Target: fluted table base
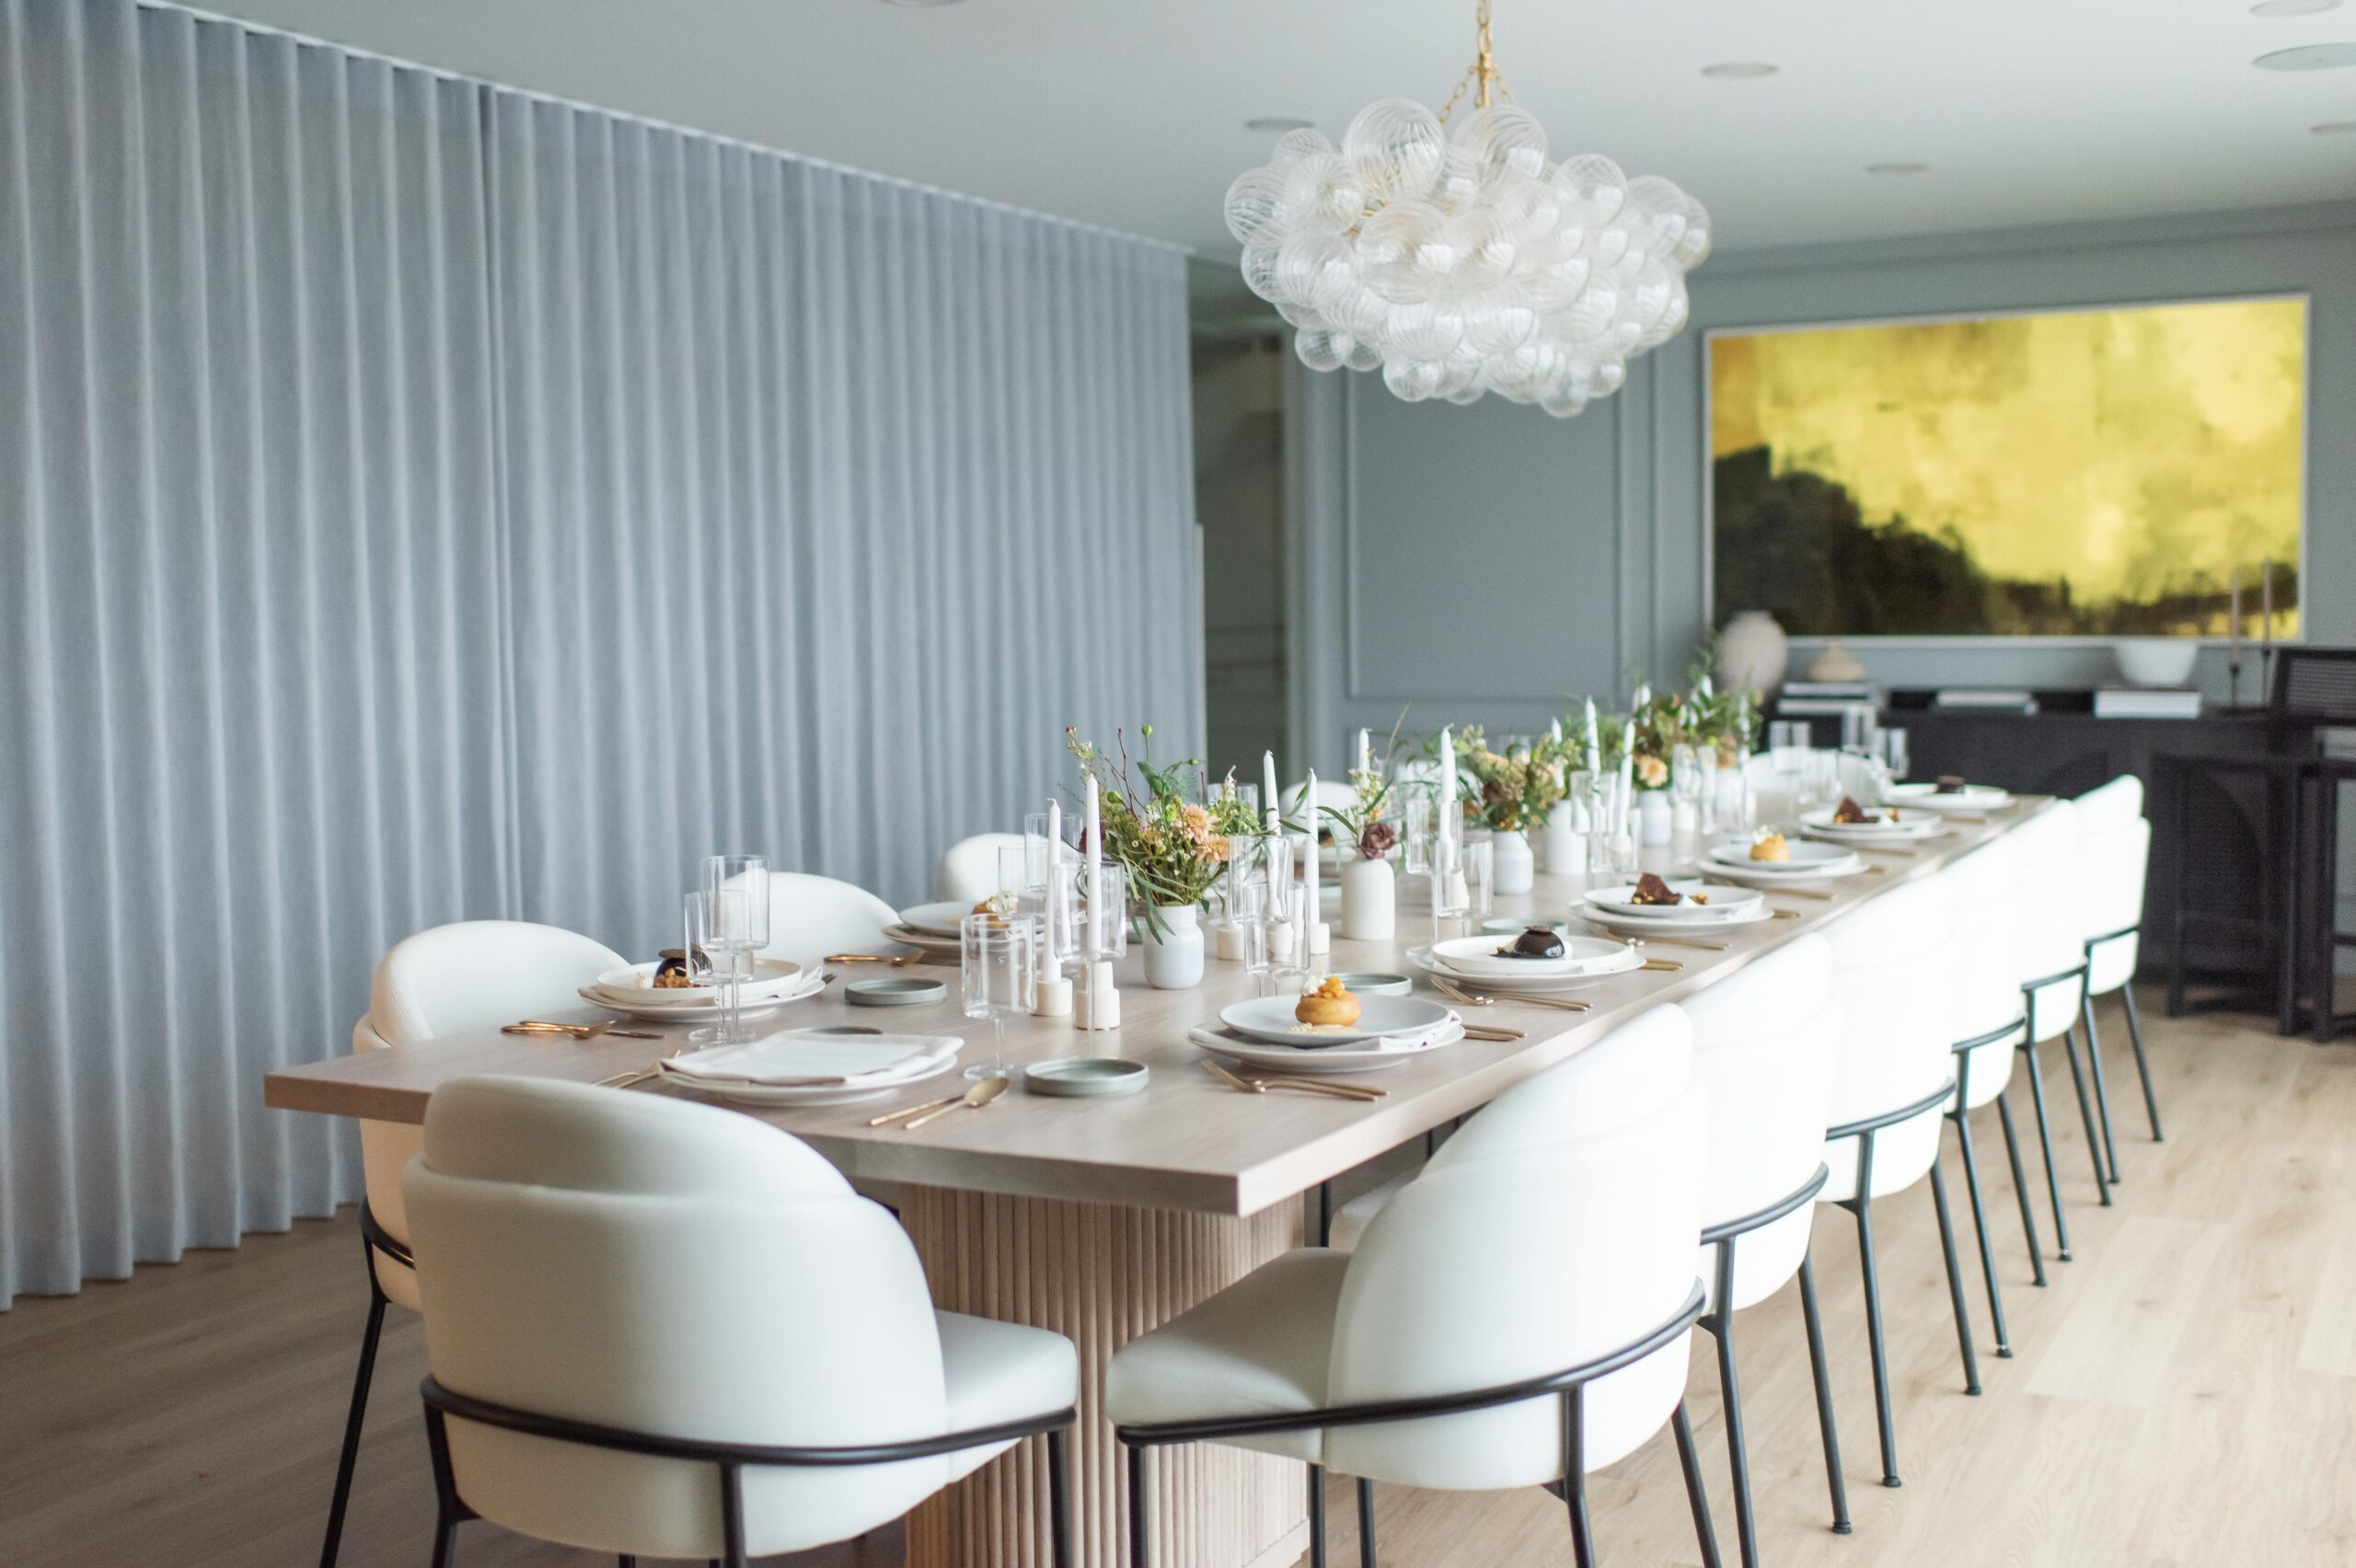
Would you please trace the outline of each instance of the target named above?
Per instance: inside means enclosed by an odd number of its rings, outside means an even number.
[[[1288,1202],[1243,1218],[908,1186],[901,1193],[901,1214],[942,1309],[1053,1329],[1071,1338],[1080,1351],[1080,1415],[1071,1444],[1074,1562],[1080,1568],[1124,1568],[1126,1500],[1123,1454],[1101,1409],[1103,1371],[1114,1350],[1303,1241],[1300,1205]],[[1299,1558],[1307,1542],[1305,1474],[1302,1465],[1211,1444],[1155,1450],[1155,1568],[1278,1568]],[[1049,1568],[1045,1446],[1028,1441],[920,1507],[907,1522],[909,1568]]]

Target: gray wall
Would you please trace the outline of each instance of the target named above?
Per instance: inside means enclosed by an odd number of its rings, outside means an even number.
[[[1703,582],[1703,335],[1708,329],[2303,291],[2312,295],[2306,615],[2311,640],[2356,643],[2356,203],[2326,207],[1719,256],[1693,276],[1692,326],[1636,365],[1622,393],[1567,422],[1492,398],[1470,408],[1398,402],[1373,375],[1295,374],[1301,599],[1296,617],[1294,731],[1320,768],[1340,767],[1355,727],[1386,729],[1405,707],[1410,730],[1478,720],[1496,728],[1536,728],[1575,694],[1625,691],[1634,664],[1662,679],[1680,675],[1708,627]],[[1875,676],[1893,685],[1993,683],[2091,687],[2113,673],[2104,648],[2008,644],[1934,649],[1867,640],[1853,646]],[[2200,678],[2214,698],[2223,697],[2223,652],[2206,651]],[[1796,644],[1796,671],[1814,645]]]

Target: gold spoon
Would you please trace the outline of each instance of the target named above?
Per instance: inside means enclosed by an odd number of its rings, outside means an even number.
[[[962,1097],[902,1123],[902,1130],[914,1130],[957,1108],[981,1109],[1004,1093],[1010,1085],[1010,1079],[1002,1076],[993,1076],[976,1081]]]
[[[1360,1102],[1369,1102],[1377,1097],[1372,1093],[1341,1085],[1331,1085],[1293,1078],[1247,1078],[1230,1070],[1221,1065],[1206,1059],[1204,1066],[1215,1078],[1242,1092],[1263,1094],[1277,1089],[1288,1089]]]

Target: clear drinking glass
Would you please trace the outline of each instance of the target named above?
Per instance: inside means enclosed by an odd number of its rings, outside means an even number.
[[[1436,801],[1431,791],[1418,782],[1400,786],[1401,812],[1404,836],[1403,845],[1403,870],[1409,875],[1426,875],[1430,872],[1431,847]]]
[[[743,1041],[741,989],[756,955],[768,946],[769,936],[769,900],[765,856],[734,854],[711,856],[705,862],[704,891],[708,896],[704,944],[708,950],[728,954],[722,1023],[723,1038],[731,1043]]]
[[[1908,731],[1901,727],[1882,729],[1878,734],[1879,755],[1892,780],[1902,781],[1909,776],[1911,763]]]
[[[989,1060],[966,1068],[967,1078],[1012,1075],[1007,1060],[1004,1035],[1007,1018],[1028,1015],[1035,1005],[1041,925],[1037,916],[970,914],[961,920],[961,972],[963,1009],[965,1017],[990,1020],[994,1043]]]

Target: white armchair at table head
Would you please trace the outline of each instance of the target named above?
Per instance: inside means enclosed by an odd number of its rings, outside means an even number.
[[[943,853],[937,872],[934,896],[937,900],[971,905],[1002,892],[998,852],[1004,847],[1022,847],[1025,841],[1022,834],[991,832],[971,836],[953,844]]]
[[[912,1245],[885,1210],[854,1194],[833,1168],[796,1139],[753,1119],[704,1106],[532,1078],[463,1078],[436,1090],[427,1114],[425,1151],[407,1174],[429,1351],[428,1420],[443,1506],[438,1541],[473,1515],[537,1538],[603,1551],[733,1562],[838,1540],[884,1523],[1023,1435],[1068,1426],[1078,1383],[1075,1351],[1059,1334],[934,1312]]]
[[[898,913],[880,897],[849,882],[807,873],[771,870],[768,873],[770,905],[768,942],[761,956],[795,962],[808,970],[832,952],[876,952],[891,946],[884,928],[897,922]]]

